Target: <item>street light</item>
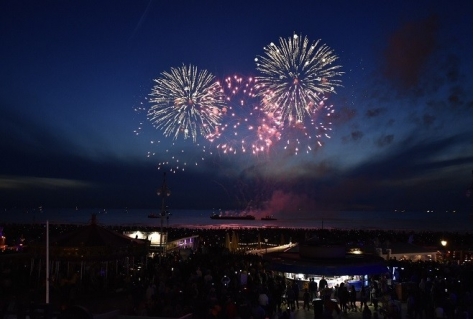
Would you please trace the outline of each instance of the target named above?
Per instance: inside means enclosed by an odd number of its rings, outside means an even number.
[[[171,193],[167,186],[166,181],[166,173],[164,173],[163,176],[163,183],[160,189],[157,190],[157,195],[162,197],[162,204],[160,216],[161,221],[160,242],[160,250],[161,248],[160,257],[160,265],[161,263],[161,257],[163,253],[165,250],[163,247],[163,226],[164,218],[166,214],[165,205],[165,198],[170,196],[172,194]]]
[[[447,254],[446,256],[446,252],[447,240],[443,239],[442,238],[441,242],[440,242],[443,248],[442,255],[443,261],[445,261]]]
[[[267,248],[268,244],[267,246],[268,241],[268,238],[264,238],[265,244],[265,254],[267,254]]]

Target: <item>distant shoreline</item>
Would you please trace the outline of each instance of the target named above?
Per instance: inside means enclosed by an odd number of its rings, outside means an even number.
[[[271,225],[248,225],[230,224],[226,223],[221,225],[217,224],[185,224],[163,225],[163,229],[196,229],[211,230],[240,229],[244,230],[259,229],[265,229],[269,230],[273,229],[290,230],[309,230],[313,231],[320,230],[347,231],[376,231],[385,232],[408,233],[435,233],[456,234],[460,233],[465,234],[473,234],[473,231],[451,230],[444,231],[440,230],[400,229],[388,229],[373,227],[344,228],[340,227],[325,227],[323,228],[315,226],[302,227]],[[105,228],[128,228],[151,229],[157,229],[161,228],[161,225],[151,225],[144,223],[105,224],[99,222],[98,225]],[[0,226],[7,226],[46,225],[45,221],[37,222],[4,222],[0,221]],[[61,222],[49,221],[49,225],[56,226],[85,226],[90,225],[90,222]]]
[[[276,220],[268,221],[260,220],[260,215],[255,214],[256,220],[225,220],[211,219],[209,211],[191,210],[174,210],[165,219],[157,218],[149,218],[150,210],[136,209],[125,210],[121,209],[117,210],[111,209],[98,211],[94,209],[78,210],[46,209],[40,212],[23,214],[23,213],[11,211],[5,212],[0,217],[0,223],[45,224],[48,220],[50,225],[88,225],[91,221],[92,216],[96,214],[96,220],[99,225],[106,227],[158,228],[162,226],[171,229],[181,228],[226,229],[251,228],[260,229],[269,228],[282,229],[286,228],[293,229],[312,229],[376,230],[409,232],[414,232],[418,233],[428,231],[468,233],[473,233],[472,215],[464,214],[457,214],[425,213],[396,213],[383,211],[377,212],[315,212],[310,216],[282,212],[274,213]]]
[[[248,225],[230,224],[226,223],[221,225],[217,224],[185,224],[163,225],[163,229],[172,229],[177,230],[181,229],[206,230],[225,230],[227,229],[236,230],[240,229],[245,230],[301,230],[306,230],[315,231],[320,230],[343,231],[368,231],[372,232],[377,231],[387,233],[413,233],[417,234],[422,233],[464,234],[473,234],[473,231],[429,230],[405,229],[406,228],[396,229],[388,229],[372,227],[345,228],[341,227],[325,227],[323,228],[315,226],[301,227],[288,226],[270,225]],[[155,229],[160,229],[162,225],[151,225],[144,223],[105,224],[99,222],[98,225],[105,228],[132,228],[138,230]],[[46,225],[46,222],[4,222],[0,221],[0,227],[11,226],[42,226]],[[85,226],[90,225],[90,222],[85,223],[81,222],[61,222],[49,221],[49,226],[62,226],[66,227],[71,226]]]

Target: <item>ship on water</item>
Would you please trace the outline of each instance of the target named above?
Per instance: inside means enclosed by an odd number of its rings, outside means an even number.
[[[261,220],[268,221],[273,221],[278,219],[272,215],[267,215],[263,217],[261,217]]]
[[[255,220],[255,216],[249,214],[241,215],[224,215],[213,213],[210,217],[211,219],[224,220]]]

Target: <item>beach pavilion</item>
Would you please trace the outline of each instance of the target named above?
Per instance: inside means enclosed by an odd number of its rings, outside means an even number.
[[[379,275],[388,273],[387,261],[374,252],[366,252],[357,247],[348,247],[340,243],[333,243],[321,241],[316,237],[296,245],[282,252],[271,252],[263,256],[269,264],[271,270],[283,273],[285,278],[289,280],[294,280],[298,282],[301,288],[306,288],[310,278],[321,279],[323,275],[328,283],[329,288],[333,288],[337,284],[344,282],[354,285],[357,291],[367,284],[367,279],[369,275]]]

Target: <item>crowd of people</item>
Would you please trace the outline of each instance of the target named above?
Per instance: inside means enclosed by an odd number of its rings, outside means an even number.
[[[184,262],[178,254],[170,254],[160,266],[156,260],[153,267],[139,275],[146,279],[138,281],[145,284],[128,289],[133,300],[128,310],[131,315],[165,316],[180,315],[184,312],[193,313],[195,318],[240,318],[244,319],[291,318],[295,311],[312,311],[316,318],[330,318],[338,313],[360,312],[360,317],[368,318],[368,312],[373,317],[401,318],[400,302],[407,303],[407,317],[412,318],[438,318],[441,312],[443,318],[472,318],[472,264],[442,264],[431,262],[400,262],[399,267],[407,266],[413,271],[410,281],[406,283],[407,297],[399,296],[395,289],[396,281],[389,284],[384,274],[369,277],[369,286],[362,289],[363,293],[355,294],[355,288],[342,282],[335,287],[329,288],[324,277],[318,284],[316,289],[310,292],[309,283],[304,289],[300,282],[286,278],[282,274],[273,272],[263,257],[258,255],[210,253],[204,254],[197,253]],[[322,309],[317,309],[316,299],[320,299],[323,305]],[[433,267],[438,267],[440,273],[429,271]]]
[[[87,274],[81,280],[69,278],[54,283],[52,294],[59,296],[64,307],[79,302],[81,293],[95,291],[106,291],[115,293],[122,314],[139,316],[178,317],[191,312],[194,318],[240,318],[245,319],[290,318],[295,311],[312,311],[315,316],[330,317],[338,312],[359,312],[361,318],[369,318],[379,315],[395,318],[398,312],[387,307],[391,301],[406,303],[408,318],[435,318],[442,313],[443,318],[472,318],[472,262],[421,262],[389,260],[388,266],[399,269],[397,281],[386,280],[386,273],[370,277],[368,285],[356,293],[355,287],[343,282],[329,288],[324,277],[319,281],[309,278],[305,285],[271,270],[271,266],[263,256],[255,254],[231,253],[223,247],[225,236],[229,229],[191,229],[169,228],[168,232],[170,240],[195,235],[200,236],[200,248],[185,258],[177,251],[145,260],[137,261],[130,272],[121,271],[115,274],[110,273],[106,280],[97,281],[87,280]],[[279,244],[283,235],[286,241],[301,242],[315,235],[330,241],[348,242],[385,241],[406,241],[413,234],[419,244],[431,245],[438,241],[440,234],[367,230],[305,229],[232,229],[239,232],[239,238],[242,243],[252,243],[259,234],[269,239],[268,243]],[[34,284],[41,285],[36,274],[32,274],[28,268],[29,259],[1,258],[0,265],[2,273],[8,272],[9,285],[3,279],[0,293],[4,296],[2,308],[6,311],[10,301]],[[7,238],[22,238],[23,243],[44,238],[44,227],[40,225],[2,225]],[[467,246],[472,246],[472,234],[442,234]],[[53,236],[75,229],[76,225],[52,225]],[[104,278],[100,268],[89,267],[89,271],[95,271],[94,278]],[[402,285],[406,294],[402,297],[395,289],[396,284]],[[111,227],[114,231],[122,232],[131,229],[126,227]]]

